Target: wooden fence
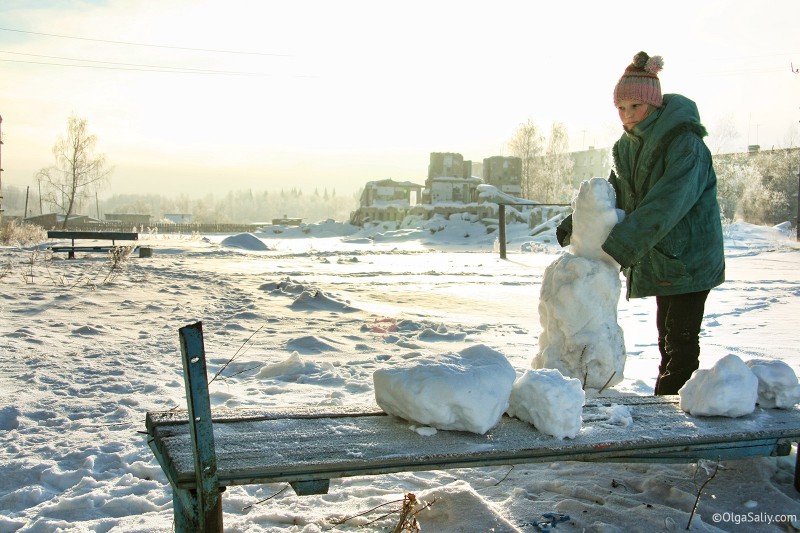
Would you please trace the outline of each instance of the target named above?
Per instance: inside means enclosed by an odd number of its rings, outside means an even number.
[[[209,223],[200,224],[196,223],[181,224],[177,223],[158,223],[146,225],[135,225],[117,222],[103,222],[105,223],[82,224],[68,224],[68,230],[85,231],[135,231],[141,234],[156,233],[161,234],[190,233],[245,233],[258,231],[263,225]],[[45,228],[47,230],[63,229],[59,225]]]

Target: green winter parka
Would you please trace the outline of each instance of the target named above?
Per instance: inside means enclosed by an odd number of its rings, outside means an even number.
[[[627,298],[683,294],[711,289],[724,281],[725,266],[722,230],[717,195],[717,183],[710,152],[702,139],[707,133],[701,123],[696,104],[688,98],[675,94],[664,95],[663,104],[630,131],[626,131],[613,147],[614,171],[609,180],[615,189],[617,206],[625,212],[625,218],[613,228],[602,248],[620,264],[627,279]]]

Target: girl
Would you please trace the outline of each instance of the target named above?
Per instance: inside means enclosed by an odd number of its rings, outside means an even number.
[[[601,248],[620,264],[627,281],[627,298],[656,296],[658,340],[661,362],[655,388],[655,395],[676,394],[699,366],[699,337],[706,299],[711,288],[723,283],[725,270],[722,230],[717,199],[716,177],[710,153],[702,139],[707,133],[701,123],[695,103],[684,96],[673,94],[662,95],[658,73],[664,65],[661,57],[638,52],[614,88],[614,99],[624,132],[613,148],[614,168],[609,179],[616,192],[617,207],[625,211],[626,216],[611,232]],[[559,243],[566,247],[571,231],[571,218],[567,217],[558,228]]]

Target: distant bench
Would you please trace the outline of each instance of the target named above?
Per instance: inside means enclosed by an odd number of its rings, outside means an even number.
[[[216,409],[211,413],[201,322],[179,329],[188,410],[147,412],[146,423],[149,444],[172,487],[175,531],[222,532],[221,492],[229,485],[289,482],[298,495],[326,494],[331,478],[403,472],[560,461],[617,462],[694,462],[700,459],[739,459],[790,454],[792,443],[800,441],[800,409],[757,409],[753,414],[739,418],[689,416],[678,407],[678,397],[612,397],[588,399],[583,411],[584,429],[575,439],[559,440],[537,431],[528,423],[506,416],[486,436],[456,431],[440,431],[433,436],[422,436],[409,429],[409,422],[381,412],[355,407],[244,409]],[[606,407],[622,404],[630,408],[634,423],[626,428],[607,424]],[[800,492],[800,459],[796,464],[794,486]]]
[[[48,238],[53,239],[70,239],[72,243],[68,246],[53,246],[49,248],[54,252],[62,252],[67,251],[69,259],[75,259],[75,252],[103,252],[107,253],[117,247],[116,241],[137,241],[139,236],[137,232],[99,231],[79,231],[57,230],[50,230],[47,234]],[[111,245],[83,244],[76,247],[75,240],[111,241]],[[132,250],[139,250],[139,257],[150,257],[152,254],[152,248],[136,246]]]

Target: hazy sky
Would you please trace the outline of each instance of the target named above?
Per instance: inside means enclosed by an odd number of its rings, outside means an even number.
[[[665,67],[660,76],[664,93],[677,92],[694,99],[712,136],[708,141],[713,151],[744,150],[749,143],[768,148],[800,144],[800,75],[790,70],[800,68],[800,1],[754,1],[589,2],[562,0],[547,5],[532,1],[443,1],[133,0],[3,0],[0,9],[0,108],[3,138],[3,185],[34,185],[36,171],[53,163],[51,149],[72,112],[86,119],[114,171],[105,193],[224,193],[232,189],[327,188],[350,194],[367,181],[390,178],[424,183],[430,152],[457,152],[474,161],[507,153],[506,144],[519,124],[529,119],[547,131],[554,120],[567,124],[573,149],[610,146],[621,131],[611,97],[614,84],[638,50],[665,57]],[[733,127],[739,135],[721,146],[719,134]]]

